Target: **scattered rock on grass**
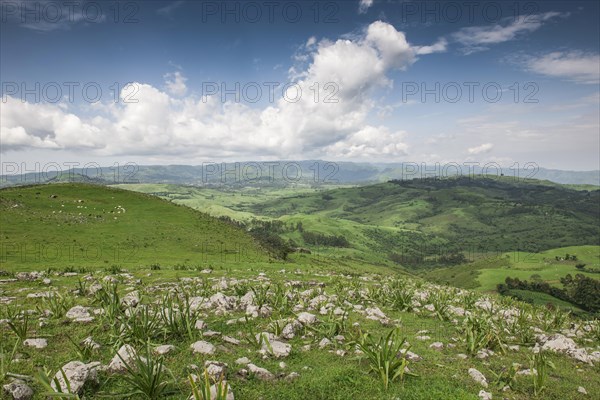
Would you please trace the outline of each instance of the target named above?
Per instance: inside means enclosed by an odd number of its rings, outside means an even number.
[[[66,393],[79,394],[83,391],[85,384],[98,384],[97,368],[101,365],[99,362],[95,362],[87,364],[77,361],[73,361],[64,365],[55,375],[51,385],[54,390]]]
[[[4,392],[8,395],[14,400],[29,400],[33,398],[34,393],[32,389],[28,385],[21,381],[17,380],[3,386]]]
[[[191,347],[194,353],[196,353],[208,355],[212,355],[215,353],[216,349],[214,345],[208,342],[204,341],[197,341],[191,345]]]
[[[470,368],[468,371],[469,374],[473,380],[481,385],[486,388],[488,387],[488,383],[486,378],[485,377],[481,372],[474,368]]]
[[[42,338],[37,338],[39,339],[27,339],[23,341],[23,345],[25,346],[34,348],[39,349],[43,349],[48,346],[47,340]]]
[[[251,363],[247,365],[247,367],[250,373],[255,375],[258,379],[266,381],[270,381],[274,379],[275,377],[271,372],[263,368],[257,366]]]

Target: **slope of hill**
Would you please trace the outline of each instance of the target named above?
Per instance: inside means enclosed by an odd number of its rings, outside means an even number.
[[[436,246],[443,245],[449,251],[501,252],[518,250],[537,251],[558,247],[587,244],[598,245],[600,236],[600,191],[577,191],[555,186],[549,186],[533,181],[518,181],[485,178],[473,179],[461,177],[442,180],[424,180],[398,181],[363,187],[337,189],[324,193],[315,193],[279,199],[251,206],[252,211],[257,214],[278,218],[296,213],[300,213],[332,219],[352,221],[373,228],[379,241],[386,240],[389,252],[407,250],[399,248],[405,241],[401,238],[415,236],[415,242],[410,247],[418,246],[425,257],[436,254]]]
[[[125,266],[157,264],[161,265],[200,266],[219,265],[225,262],[240,263],[251,258],[256,261],[266,261],[269,257],[248,234],[239,229],[200,212],[162,200],[156,197],[102,186],[79,184],[55,184],[4,189],[0,191],[0,235],[2,242],[0,257],[0,267],[10,269],[16,267],[20,270],[34,269],[120,265]]]
[[[402,266],[435,282],[492,292],[508,276],[524,280],[541,280],[559,288],[563,276],[579,274],[595,279],[600,268],[600,249],[598,245],[599,191],[578,191],[546,181],[506,179],[495,178],[400,181],[361,187],[348,187],[331,190],[318,189],[252,188],[205,188],[171,185],[124,185],[120,187],[154,194],[178,203],[203,210],[217,216],[238,220],[251,225],[253,220],[272,221],[270,228],[293,246],[309,249],[315,255],[373,265],[381,265],[393,269]],[[577,260],[559,260],[567,253],[579,256]],[[585,269],[575,268],[579,264],[587,264]],[[556,301],[558,307],[565,303]]]

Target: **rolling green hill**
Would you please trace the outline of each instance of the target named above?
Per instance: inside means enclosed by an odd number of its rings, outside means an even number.
[[[456,179],[397,181],[363,187],[343,188],[321,193],[313,193],[283,198],[253,205],[251,209],[256,214],[277,218],[298,213],[325,218],[352,221],[371,228],[375,233],[371,234],[390,251],[410,251],[402,246],[408,242],[412,248],[419,247],[423,257],[439,255],[439,245],[449,252],[502,252],[519,250],[533,252],[572,245],[598,245],[600,236],[600,191],[577,191],[558,186],[550,186],[534,181],[516,181],[509,178],[503,179],[480,178],[476,179],[461,177]]]
[[[581,274],[595,279],[599,275],[592,271],[600,269],[599,222],[599,191],[574,190],[570,187],[549,182],[496,177],[492,178],[399,181],[359,187],[341,187],[334,189],[246,188],[236,189],[147,184],[125,185],[120,187],[152,194],[208,212],[215,216],[231,218],[249,224],[254,220],[276,222],[278,235],[295,247],[307,248],[314,254],[395,269],[402,268],[435,282],[490,292],[508,276],[524,280],[539,279],[559,288],[561,278],[568,274]],[[579,255],[579,261],[555,260],[566,253]],[[587,264],[587,270],[576,269],[578,263]]]
[[[246,232],[206,214],[147,195],[103,186],[79,184],[53,184],[13,188],[0,190],[0,235],[2,242],[0,257],[0,267],[9,270],[23,270],[73,267],[130,266],[159,264],[170,265],[204,266],[247,262],[250,258],[254,261],[267,261],[269,257]]]

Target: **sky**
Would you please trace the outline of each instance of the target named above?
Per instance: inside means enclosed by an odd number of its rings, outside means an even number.
[[[600,170],[600,3],[596,1],[406,1],[395,0],[297,1],[14,1],[0,0],[0,96],[0,154],[4,173],[17,167],[20,173],[51,163],[83,166],[91,162],[106,166],[117,164],[198,164],[222,161],[316,159],[339,161],[441,163],[494,162],[507,166],[535,163],[541,167],[569,170]]]

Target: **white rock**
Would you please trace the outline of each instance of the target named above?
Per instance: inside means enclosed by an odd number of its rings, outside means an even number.
[[[246,357],[241,357],[243,358],[238,358],[235,362],[236,364],[241,365],[246,365],[252,362],[251,361],[251,360]]]
[[[202,320],[197,320],[195,323],[195,329],[199,330],[203,330],[206,326],[205,322]]]
[[[225,379],[227,373],[228,365],[225,363],[217,361],[206,361],[204,365],[207,373],[214,383]]]
[[[526,376],[537,375],[537,370],[534,368],[533,370],[529,369],[525,369],[521,370],[518,371],[517,374],[518,375]]]
[[[225,400],[235,400],[235,398],[232,390],[230,385],[225,381],[224,381],[220,384],[222,385],[226,385],[227,391],[226,397]],[[217,384],[213,384],[210,388],[210,392],[211,400],[213,400],[217,398]],[[222,389],[225,386],[221,386]]]
[[[327,338],[323,338],[319,343],[318,345],[320,349],[322,349],[331,345],[333,343]]]
[[[39,338],[37,339],[27,339],[23,341],[23,345],[29,347],[40,349],[47,347],[48,343],[47,344],[47,339]]]
[[[422,360],[422,357],[410,351],[407,351],[407,349],[401,349],[399,352],[398,356],[404,355],[406,359],[413,362],[417,362]]]
[[[298,316],[297,320],[301,323],[305,325],[311,325],[317,322],[317,317],[313,314],[306,312],[301,312]]]
[[[94,384],[98,384],[97,369],[101,364],[97,362],[87,364],[77,361],[73,361],[64,365],[55,375],[51,384],[54,390],[66,393],[78,394],[82,392],[86,383],[90,382]]]
[[[293,339],[297,330],[301,328],[303,324],[295,320],[294,321],[287,324],[285,326],[282,331],[281,337],[285,339]]]
[[[176,349],[175,346],[171,345],[160,345],[162,346],[157,346],[154,350],[156,354],[160,355],[164,355],[169,353],[175,350]]]
[[[483,390],[479,390],[481,391],[478,393],[480,400],[492,400],[492,394]]]
[[[129,293],[128,293],[121,299],[121,303],[125,306],[131,307],[135,307],[139,304],[140,300],[139,292],[138,291],[134,291]]]
[[[285,377],[285,380],[289,382],[293,381],[299,378],[301,376],[296,372],[291,372],[290,374]]]
[[[116,355],[112,359],[107,368],[108,372],[118,373],[119,372],[125,372],[127,369],[125,363],[130,367],[134,367],[137,354],[135,350],[132,346],[128,345],[123,345],[118,351]]]
[[[241,342],[241,341],[235,338],[228,336],[223,336],[222,339],[225,343],[227,343],[235,345],[239,345]]]
[[[469,368],[468,372],[471,377],[473,380],[481,385],[486,388],[488,387],[488,383],[487,380],[483,374],[479,371],[473,368]]]
[[[586,395],[588,394],[585,388],[581,386],[579,386],[577,391],[582,394]]]
[[[15,381],[10,383],[3,386],[4,392],[8,395],[14,400],[29,400],[33,398],[34,393],[32,389],[26,384],[20,381]]]
[[[91,336],[88,337],[82,341],[82,345],[84,345],[84,346],[94,350],[97,350],[101,348],[101,346],[99,343],[95,342]]]
[[[290,354],[291,350],[291,345],[275,340],[270,341],[270,346],[272,350],[272,355],[276,358],[282,358],[286,357]],[[262,346],[262,350],[271,353],[271,351],[267,343],[263,342]]]
[[[76,322],[90,322],[95,319],[90,315],[89,308],[81,306],[74,306],[66,313],[66,317]]]
[[[566,352],[570,350],[574,350],[577,349],[577,345],[572,339],[568,338],[561,334],[556,334],[549,337],[543,344],[541,348],[543,350],[548,350],[556,352]]]
[[[250,373],[254,374],[257,378],[261,380],[268,381],[273,380],[275,377],[271,372],[263,368],[261,368],[251,363],[247,365],[247,367]]]
[[[213,355],[216,351],[216,349],[214,345],[208,342],[204,341],[197,341],[191,345],[191,347],[193,351],[193,353],[205,354],[206,355]]]
[[[433,342],[429,347],[435,350],[443,350],[444,346],[445,345],[441,342]]]
[[[366,312],[367,316],[368,319],[379,320],[386,320],[387,316],[377,307],[373,307],[371,308],[366,308]]]

